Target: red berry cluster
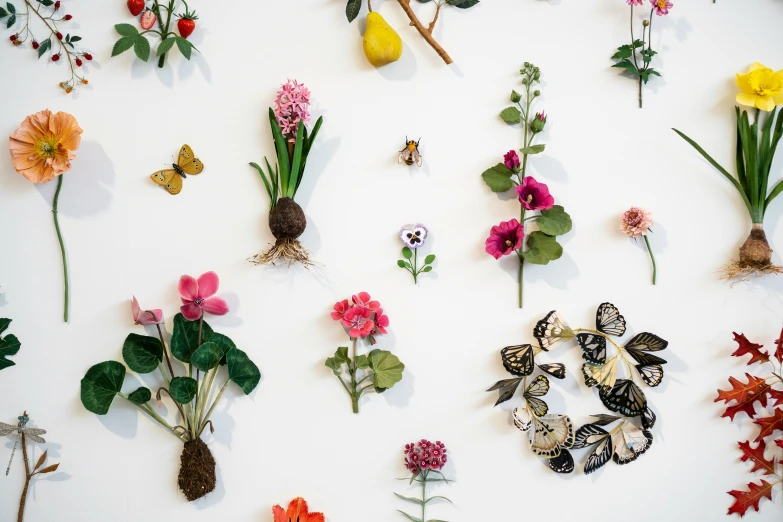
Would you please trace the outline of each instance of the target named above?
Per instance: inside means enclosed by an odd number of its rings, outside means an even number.
[[[404,462],[407,469],[415,475],[421,472],[426,472],[430,470],[441,470],[447,462],[447,450],[442,442],[439,441],[433,442],[423,439],[416,443],[406,444],[404,452],[405,458]]]

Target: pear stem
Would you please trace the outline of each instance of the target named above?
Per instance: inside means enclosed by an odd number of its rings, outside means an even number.
[[[410,6],[410,0],[398,0],[398,2],[410,20],[410,25],[416,28],[421,35],[425,40],[436,52],[443,60],[447,64],[453,63],[453,61],[448,54],[437,42],[432,36],[431,31],[438,16],[438,12],[437,10],[435,18],[431,24],[429,30],[423,26]]]
[[[371,0],[367,0],[367,5],[369,12],[373,12],[371,2]]]

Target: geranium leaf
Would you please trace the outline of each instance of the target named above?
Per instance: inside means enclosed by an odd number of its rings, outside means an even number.
[[[735,502],[728,508],[728,514],[738,514],[742,516],[751,508],[757,511],[759,510],[759,503],[762,498],[772,499],[771,493],[773,485],[761,479],[761,484],[748,483],[748,491],[744,491],[732,490],[727,493],[735,498]]]
[[[541,210],[541,217],[538,218],[537,223],[540,230],[546,234],[552,236],[562,235],[570,231],[572,227],[572,221],[570,215],[564,211],[563,207],[559,205],[554,205],[550,210]]]
[[[179,404],[187,404],[191,402],[196,395],[198,390],[198,382],[194,379],[190,377],[174,377],[171,381],[169,389],[171,397]]]
[[[239,386],[246,395],[251,393],[259,383],[261,376],[260,370],[249,358],[246,353],[237,348],[232,348],[226,355],[227,364],[229,379]]]
[[[504,163],[499,163],[482,173],[482,178],[492,191],[500,193],[510,190],[514,185],[511,179],[513,173]]]
[[[363,355],[357,355],[354,361],[357,369],[364,369],[369,368],[370,364],[369,363],[369,359],[367,355],[361,354]]]
[[[751,473],[761,469],[766,474],[775,474],[775,465],[774,460],[765,458],[764,456],[766,445],[762,439],[754,449],[749,441],[741,442],[738,443],[740,449],[743,453],[741,460],[742,462],[753,461],[753,466]]]
[[[135,404],[140,405],[145,404],[150,401],[151,397],[151,392],[148,388],[144,387],[140,387],[128,395],[128,399]]]
[[[126,339],[123,345],[122,353],[123,359],[128,367],[132,370],[140,374],[147,374],[152,372],[157,368],[163,357],[163,346],[158,338],[130,333]]]
[[[369,352],[369,365],[373,372],[374,386],[385,390],[390,388],[400,381],[401,381],[404,368],[404,364],[394,355],[388,351],[376,349]]]
[[[114,398],[121,390],[126,371],[125,367],[121,363],[114,361],[105,361],[91,367],[81,381],[81,402],[87,410],[99,415],[105,415],[108,411]]]
[[[189,363],[191,355],[198,347],[199,321],[187,321],[182,314],[178,313],[174,318],[174,323],[172,336],[170,345],[171,353],[177,359],[185,363]],[[211,338],[213,331],[205,320],[202,325],[202,344]]]
[[[534,231],[528,237],[528,250],[522,253],[525,260],[531,263],[545,265],[551,261],[559,259],[562,255],[563,251],[562,246],[557,242],[555,238],[540,231]]]
[[[505,122],[509,124],[519,124],[521,121],[521,113],[519,109],[513,106],[505,108],[501,111],[500,116],[503,120]]]

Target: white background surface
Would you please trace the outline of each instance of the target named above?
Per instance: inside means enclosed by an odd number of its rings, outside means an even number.
[[[733,171],[735,74],[756,60],[783,69],[780,0],[679,0],[668,17],[655,19],[656,68],[664,74],[645,89],[645,109],[637,109],[635,83],[610,67],[612,50],[628,40],[627,6],[620,0],[494,0],[467,11],[444,9],[435,35],[456,62],[446,67],[411,27],[395,1],[373,2],[405,41],[402,61],[378,71],[367,64],[360,49],[363,22],[345,23],[344,0],[191,2],[201,17],[192,41],[203,52],[188,63],[173,53],[162,71],[127,54],[110,60],[114,23],[132,21],[123,2],[63,1],[94,60],[88,71],[90,86],[68,97],[55,87],[65,76],[65,63],[35,62],[30,49],[12,49],[3,30],[0,135],[10,135],[26,115],[46,108],[74,113],[84,131],[81,149],[64,181],[60,213],[72,274],[72,321],[63,325],[61,267],[49,206],[56,186],[34,186],[13,171],[8,155],[0,155],[0,219],[2,235],[0,315],[14,318],[10,330],[23,341],[15,366],[0,373],[0,416],[7,423],[27,408],[35,424],[49,430],[47,446],[62,472],[34,483],[28,503],[27,521],[271,521],[271,506],[302,494],[332,522],[400,521],[396,491],[407,495],[402,445],[422,437],[443,440],[449,447],[451,486],[435,489],[456,502],[432,508],[430,516],[458,522],[555,518],[605,521],[722,520],[732,500],[725,492],[753,480],[735,444],[756,431],[741,413],[732,424],[712,400],[729,375],[746,371],[742,361],[731,358],[733,329],[771,347],[783,323],[782,278],[731,286],[719,281],[716,271],[733,257],[749,231],[749,219],[735,190],[669,129],[675,125],[692,136]],[[535,456],[486,388],[507,375],[498,359],[501,346],[531,341],[534,322],[555,307],[574,326],[591,326],[596,305],[607,299],[621,308],[633,333],[653,331],[670,341],[665,385],[646,393],[659,418],[652,450],[628,467],[609,464],[596,475],[556,476]],[[217,270],[231,313],[208,321],[249,353],[262,369],[264,379],[250,398],[232,388],[214,414],[217,433],[206,438],[218,463],[218,490],[191,505],[175,489],[181,444],[119,399],[105,418],[86,412],[79,401],[79,381],[91,364],[120,357],[122,341],[133,330],[129,300],[134,293],[144,307],[163,307],[169,332],[178,305],[177,278]],[[518,214],[516,201],[499,199],[484,186],[479,174],[521,143],[521,134],[497,118],[512,87],[520,90],[518,70],[526,59],[542,67],[542,97],[536,108],[547,110],[546,153],[531,160],[531,169],[575,219],[561,261],[526,269],[526,309],[515,308],[515,260],[497,262],[483,251],[488,228]],[[285,78],[297,78],[313,90],[313,112],[326,118],[297,198],[309,219],[303,241],[322,265],[320,270],[258,268],[244,261],[273,241],[265,220],[268,200],[258,176],[247,164],[273,154],[265,111]],[[394,351],[407,365],[404,381],[383,396],[365,399],[359,416],[323,361],[347,340],[328,315],[333,302],[365,289],[381,301],[392,322],[379,347]],[[553,411],[567,411],[578,425],[603,408],[594,393],[583,388],[576,346],[551,354],[568,365],[568,380],[554,382],[548,400]],[[427,224],[433,234],[424,250],[438,254],[437,269],[416,287],[397,265],[399,226],[416,220]],[[660,284],[652,287],[647,252],[619,232],[619,214],[634,203],[653,211]],[[174,198],[148,180],[187,141],[207,167]],[[20,460],[9,477],[0,479],[0,521],[14,520],[22,479]],[[396,156],[405,136],[422,137],[423,169],[398,167]],[[765,220],[772,248],[783,249],[782,205],[775,204]],[[774,499],[745,520],[779,520],[780,491]],[[427,22],[435,5],[414,5]],[[13,439],[5,440],[0,457],[7,457]],[[127,391],[139,384],[128,376]]]

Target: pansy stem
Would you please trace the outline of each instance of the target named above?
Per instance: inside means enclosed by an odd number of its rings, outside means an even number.
[[[58,202],[62,184],[63,177],[61,174],[58,178],[58,183],[53,202],[53,206],[52,210],[55,227],[58,238],[61,251],[63,269],[64,285],[64,322],[69,322],[69,287],[68,268],[64,243],[59,225],[58,214]]]
[[[652,262],[653,269],[652,284],[656,285],[657,272],[657,268],[655,258],[648,239],[648,237],[646,234],[643,236]]]
[[[417,253],[418,249],[414,249],[413,268],[412,272],[414,280],[414,284],[417,284],[417,277],[418,273],[417,264]]]

